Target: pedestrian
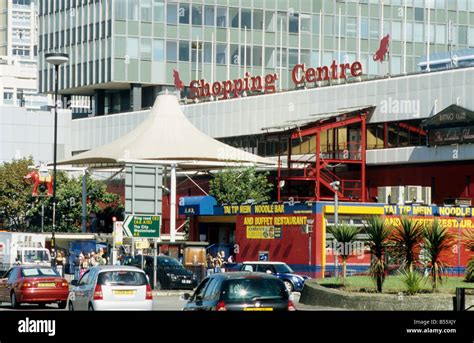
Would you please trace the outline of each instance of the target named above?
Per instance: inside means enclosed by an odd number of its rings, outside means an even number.
[[[221,269],[223,264],[223,260],[219,251],[216,256],[213,260],[214,264],[214,272],[219,273],[221,272]]]
[[[212,255],[208,253],[206,257],[207,269],[207,276],[211,275],[214,269],[214,265]]]
[[[58,273],[60,276],[64,276],[64,256],[62,251],[58,251],[57,253],[56,260],[56,269]]]

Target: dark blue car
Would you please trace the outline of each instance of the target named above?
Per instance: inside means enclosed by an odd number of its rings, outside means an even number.
[[[240,267],[240,271],[259,272],[267,273],[274,275],[279,278],[283,281],[288,291],[290,292],[294,291],[301,292],[303,288],[305,280],[310,278],[306,276],[302,276],[295,274],[293,270],[285,263],[281,262],[270,262],[266,261],[262,262],[261,261],[249,262],[243,262]]]

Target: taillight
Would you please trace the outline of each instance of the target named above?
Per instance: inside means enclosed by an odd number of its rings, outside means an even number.
[[[33,287],[33,284],[29,282],[23,282],[21,286],[22,289],[30,288]]]
[[[288,306],[287,310],[290,311],[296,311],[296,308],[292,300],[288,300]]]
[[[100,284],[97,284],[95,288],[93,296],[93,300],[103,300],[103,296],[102,289]]]
[[[152,295],[152,290],[150,285],[148,283],[146,286],[146,300],[152,300],[153,296]]]
[[[61,287],[65,288],[69,288],[69,285],[67,281],[62,281],[61,283]]]
[[[216,311],[227,311],[227,309],[225,305],[224,301],[219,301],[216,306]]]

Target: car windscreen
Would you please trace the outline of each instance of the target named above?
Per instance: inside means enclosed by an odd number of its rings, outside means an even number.
[[[276,273],[294,273],[294,272],[288,265],[284,264],[275,264],[274,267],[276,271]]]
[[[282,280],[271,278],[248,277],[246,278],[232,279],[224,282],[222,290],[222,300],[229,302],[238,302],[273,299],[275,300],[288,299],[288,294]]]
[[[177,268],[182,267],[182,264],[177,260],[173,258],[158,258],[158,265],[162,267],[168,267]]]
[[[22,277],[57,277],[59,276],[57,272],[53,269],[51,268],[44,267],[42,268],[28,268],[22,269],[21,273]]]
[[[147,284],[147,279],[144,273],[137,271],[104,271],[99,274],[98,279],[98,284],[107,286],[108,285],[113,286],[113,285],[136,286],[142,286]]]
[[[49,262],[49,257],[45,250],[27,250],[25,251],[24,252],[24,262],[27,263],[45,262]]]

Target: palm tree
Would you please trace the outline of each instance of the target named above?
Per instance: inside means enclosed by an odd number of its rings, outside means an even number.
[[[465,281],[470,282],[474,282],[474,255],[468,262],[468,263],[465,274]],[[465,242],[467,248],[472,252],[474,252],[474,230],[467,230],[467,232],[465,233],[463,238]]]
[[[449,233],[447,228],[443,228],[438,220],[434,220],[431,225],[426,225],[423,231],[425,253],[427,257],[429,265],[431,269],[431,274],[433,291],[437,290],[437,282],[442,280],[441,277],[444,264],[441,260],[441,254],[446,250],[452,247],[453,243],[453,236]]]
[[[390,235],[391,231],[385,224],[384,218],[377,216],[372,216],[367,218],[367,222],[363,231],[368,235],[368,241],[373,259],[371,263],[370,272],[371,277],[375,280],[377,287],[377,292],[381,293],[384,281],[385,281],[386,270],[385,257],[387,241]]]
[[[399,258],[407,269],[411,271],[413,270],[413,265],[417,262],[420,245],[423,239],[423,224],[417,220],[410,219],[402,216],[400,225],[396,227],[392,235],[391,240],[393,244],[393,249],[395,256]]]
[[[343,283],[345,283],[346,274],[347,270],[347,259],[351,254],[350,244],[355,240],[356,236],[360,232],[359,228],[351,225],[346,224],[342,224],[331,227],[327,230],[333,235],[335,240],[338,245],[337,248],[338,254],[340,254],[342,258],[342,265]],[[340,246],[343,249],[339,249]]]

